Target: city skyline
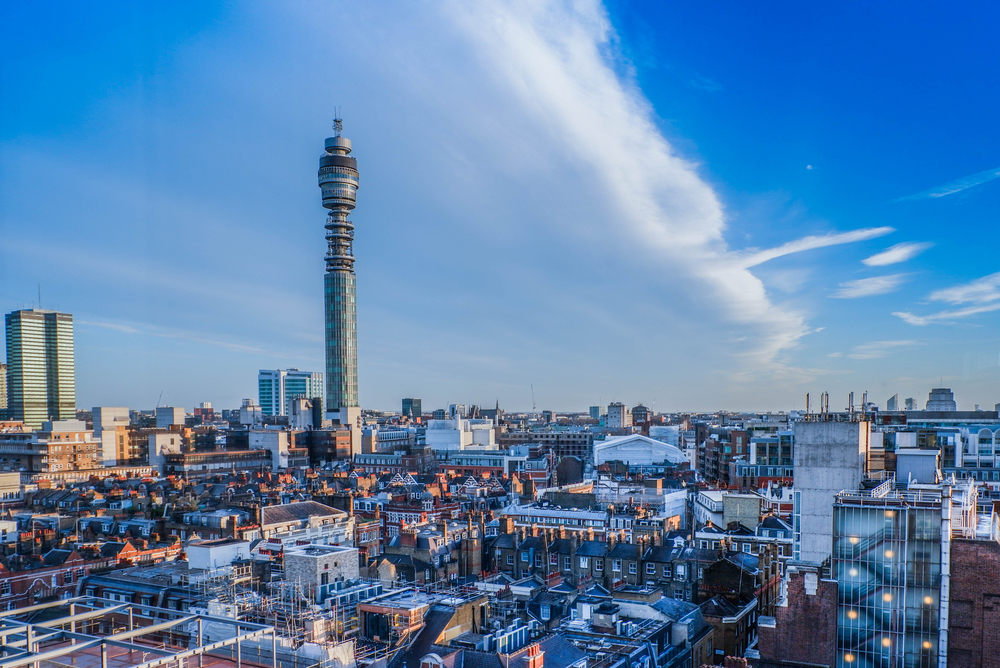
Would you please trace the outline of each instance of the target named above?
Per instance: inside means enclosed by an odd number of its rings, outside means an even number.
[[[361,407],[398,410],[401,397],[421,397],[428,411],[456,402],[525,410],[537,396],[538,409],[579,410],[617,400],[665,411],[802,409],[805,395],[829,391],[837,408],[851,390],[881,405],[894,394],[923,403],[932,387],[952,387],[961,410],[995,405],[1000,356],[995,335],[1000,280],[989,252],[998,200],[987,71],[1000,65],[984,27],[925,9],[888,29],[889,11],[854,23],[850,11],[795,8],[764,17],[739,7],[718,18],[694,8],[645,9],[619,4],[542,9],[529,4],[464,7],[446,3],[438,7],[246,8],[102,8],[103,14],[66,6],[54,23],[40,21],[33,8],[8,9],[8,25],[31,24],[34,31],[7,40],[4,58],[13,64],[3,89],[24,104],[3,110],[0,298],[7,313],[30,305],[40,284],[45,306],[75,315],[78,405],[152,407],[157,401],[190,408],[202,400],[229,407],[255,395],[258,368],[323,368],[322,240],[312,171],[335,106],[342,104],[350,138],[363,150],[366,177],[359,249],[358,345]],[[52,198],[52,156],[74,172]],[[918,47],[929,31],[945,46],[932,57]],[[338,53],[342,68],[323,68]]]

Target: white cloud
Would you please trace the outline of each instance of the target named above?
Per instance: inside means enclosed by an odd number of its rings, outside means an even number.
[[[850,299],[885,294],[897,290],[906,278],[906,274],[895,274],[848,281],[840,284],[839,290],[831,296],[835,298]]]
[[[993,180],[1000,177],[1000,168],[994,168],[952,181],[936,187],[911,195],[899,198],[895,201],[912,200],[944,197],[982,184]]]
[[[893,233],[895,228],[887,227],[878,227],[876,228],[865,228],[847,232],[805,237],[768,250],[758,251],[747,254],[743,266],[749,268],[779,257],[795,253],[826,247],[862,241]]]
[[[919,243],[910,242],[897,244],[881,252],[867,258],[862,261],[866,266],[884,266],[902,262],[909,260],[934,245],[928,242]]]
[[[892,313],[911,325],[924,326],[935,323],[946,323],[974,315],[1000,310],[1000,271],[965,284],[934,291],[927,298],[932,301],[940,301],[956,305],[965,304],[975,304],[964,308],[948,310],[923,316],[903,311]]]
[[[907,312],[893,312],[893,315],[902,319],[909,324],[917,326],[924,326],[935,323],[947,323],[953,320],[966,317],[973,315],[1000,310],[1000,304],[993,304],[991,305],[979,306],[941,312],[924,316],[920,316]]]
[[[802,314],[771,302],[762,282],[748,269],[777,257],[807,250],[868,239],[893,232],[885,227],[806,237],[769,250],[746,252],[729,250],[723,238],[727,220],[718,196],[699,174],[698,166],[678,155],[657,126],[652,107],[634,81],[616,72],[612,57],[616,38],[603,5],[593,1],[550,5],[534,2],[494,3],[453,3],[449,14],[474,41],[487,70],[507,87],[502,97],[515,100],[530,122],[517,124],[517,133],[547,144],[548,149],[589,172],[587,186],[605,199],[615,234],[608,236],[608,218],[572,219],[576,235],[600,235],[604,245],[631,265],[641,258],[679,274],[670,284],[684,287],[693,301],[714,307],[721,322],[743,327],[749,341],[741,353],[758,364],[774,365],[777,353],[792,346],[809,331]]]
[[[990,303],[1000,299],[1000,272],[978,279],[966,284],[939,290],[932,292],[928,298],[934,301],[942,301],[955,304],[970,303]]]
[[[875,341],[855,346],[847,356],[849,358],[859,360],[865,360],[881,358],[899,349],[916,345],[919,342],[912,340],[891,340],[887,341]]]

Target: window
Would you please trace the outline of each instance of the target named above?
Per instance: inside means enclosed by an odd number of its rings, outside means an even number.
[[[564,570],[571,570],[572,566],[571,565],[571,557],[569,556],[565,556],[564,559],[564,564],[563,566]]]
[[[507,564],[509,565],[513,565],[514,561],[513,559],[513,555],[507,555]]]
[[[558,564],[558,554],[554,553],[553,553],[551,554],[550,555],[550,565],[557,566]]]
[[[632,574],[636,574],[637,570],[637,564],[634,562],[630,562],[628,567],[629,569],[629,573]]]
[[[604,564],[603,559],[596,559],[595,562],[595,571],[600,572],[604,571],[603,570],[603,566]]]
[[[580,557],[579,560],[579,565],[581,569],[585,569],[589,568],[589,561],[588,557]]]
[[[671,577],[671,567],[668,563],[662,567],[662,573],[663,577],[667,578]]]
[[[525,563],[529,563],[529,554],[526,552],[522,552],[521,555],[521,561]]]
[[[700,540],[699,545],[700,549],[708,549],[708,541],[706,540]]]
[[[613,571],[616,572],[621,572],[622,568],[622,562],[620,559],[617,559],[613,560]]]
[[[10,582],[6,581],[2,581],[4,582],[0,582],[0,594],[5,595],[11,595],[11,587]]]
[[[328,585],[329,583],[329,573],[327,572],[323,572],[322,574],[321,572],[320,584],[323,585]]]
[[[536,553],[535,558],[535,566],[541,567],[542,563],[542,555]]]
[[[645,572],[649,575],[655,575],[656,569],[656,565],[653,563],[647,563]]]
[[[742,547],[743,547],[743,552],[748,553],[752,553],[753,551],[753,545],[750,543],[744,543]],[[761,543],[761,550],[763,551],[764,546]]]

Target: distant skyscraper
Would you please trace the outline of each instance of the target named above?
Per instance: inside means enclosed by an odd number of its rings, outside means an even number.
[[[599,420],[601,416],[606,414],[606,408],[602,406],[589,406],[589,414],[592,419]]]
[[[7,364],[0,364],[0,413],[7,409]]]
[[[910,410],[916,410],[916,400],[913,398],[906,398],[905,403],[905,410],[909,411]]]
[[[284,370],[260,370],[258,376],[259,403],[264,415],[277,416],[287,416],[291,414],[292,399],[299,397],[310,399],[323,396],[323,374],[318,372],[300,371],[296,369]]]
[[[887,400],[886,407],[886,411],[897,411],[899,403],[899,397],[897,393]]]
[[[37,309],[14,311],[5,316],[6,329],[8,397],[8,411],[11,419],[24,421],[29,427],[40,428],[43,421],[74,419],[76,409],[73,315]]]
[[[929,411],[944,411],[948,412],[957,410],[957,408],[953,393],[950,388],[935,388],[930,391],[928,400],[926,404],[925,409]]]
[[[357,356],[356,289],[353,252],[354,224],[347,217],[355,207],[359,178],[356,159],[350,156],[352,149],[351,141],[341,136],[342,123],[339,118],[334,121],[335,136],[325,139],[325,151],[320,160],[318,178],[322,193],[322,206],[329,210],[325,226],[327,243],[325,286],[325,331],[327,387],[326,406],[328,416],[336,422],[349,425],[358,430],[358,444],[360,448],[360,412],[358,396]]]
[[[418,398],[404,398],[402,401],[402,415],[413,418],[419,418],[422,414],[422,401]]]

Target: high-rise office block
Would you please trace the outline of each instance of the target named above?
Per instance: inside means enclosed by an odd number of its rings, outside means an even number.
[[[402,415],[412,418],[418,418],[422,416],[422,401],[418,398],[404,398],[402,401]]]
[[[353,250],[354,224],[347,217],[355,207],[359,178],[356,159],[350,156],[352,149],[351,141],[341,136],[342,123],[338,117],[334,123],[335,136],[325,139],[325,151],[320,159],[318,179],[322,194],[322,206],[329,210],[325,226],[327,243],[325,285],[325,332],[327,389],[326,398],[327,414],[333,420],[360,430],[360,412],[358,396],[357,358],[356,287]]]
[[[292,401],[297,398],[311,399],[323,396],[324,389],[323,382],[323,374],[318,372],[301,371],[297,369],[288,369],[284,370],[260,370],[258,376],[259,404],[264,415],[277,416],[287,416],[291,414]]]
[[[8,411],[11,419],[23,421],[30,427],[38,429],[46,420],[66,420],[75,418],[75,373],[73,315],[38,309],[14,311],[5,316],[6,329],[8,396]]]
[[[886,411],[895,411],[899,410],[899,395],[895,394],[887,400],[886,407]]]
[[[4,411],[7,407],[7,364],[0,364],[0,412]]]

